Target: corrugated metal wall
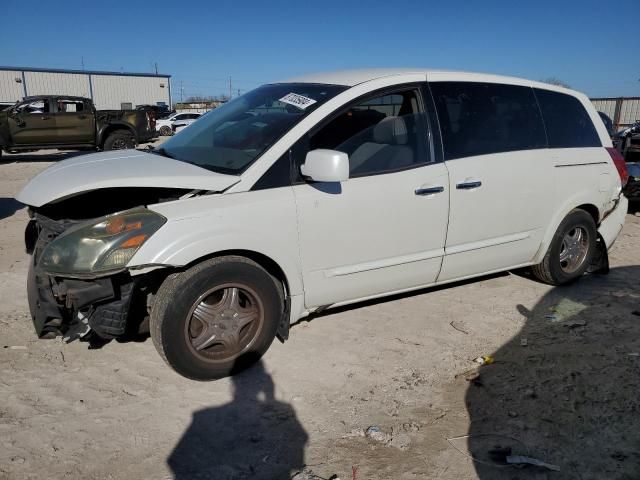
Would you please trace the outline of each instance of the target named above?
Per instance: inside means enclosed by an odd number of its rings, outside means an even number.
[[[32,72],[24,71],[28,96],[37,95],[54,94],[90,97],[90,91],[88,75],[79,74]]]
[[[170,79],[166,77],[127,75],[109,75],[102,72],[69,72],[17,70],[0,70],[0,103],[12,103],[23,98],[25,86],[27,95],[71,95],[92,98],[97,109],[120,109],[123,103],[130,103],[132,107],[145,104],[154,105],[161,101],[170,106]],[[24,78],[25,82],[16,82],[16,78],[20,79]]]
[[[21,100],[24,95],[22,79],[22,71],[0,71],[0,102],[11,103]],[[16,82],[17,78],[21,82]]]
[[[170,104],[168,79],[164,78],[151,77],[118,76],[110,75],[92,75],[94,102],[99,109],[120,109],[122,103],[132,103],[133,105],[150,104],[154,105],[158,102],[164,101],[168,105]]]
[[[620,124],[627,125],[632,124],[636,121],[640,120],[640,98],[630,98],[625,100],[621,103],[620,114]]]
[[[620,97],[618,98],[593,98],[592,102],[597,110],[604,113],[611,118],[615,129],[618,130],[625,128],[640,120],[640,97]]]

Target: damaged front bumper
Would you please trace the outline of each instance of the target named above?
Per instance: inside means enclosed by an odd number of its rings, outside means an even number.
[[[35,262],[31,262],[27,285],[29,306],[35,330],[39,337],[48,337],[62,335],[71,339],[87,332],[89,328],[103,338],[114,338],[124,335],[127,331],[127,324],[137,283],[127,274],[119,274],[115,276],[88,280],[83,280],[50,276],[38,268]]]
[[[141,311],[136,308],[135,312],[146,316],[146,297],[141,291],[141,285],[145,284],[144,276],[134,277],[123,271],[107,276],[92,278],[68,278],[64,276],[49,274],[39,267],[39,261],[44,248],[59,235],[71,226],[74,222],[59,222],[37,215],[35,219],[31,220],[25,233],[26,252],[31,254],[27,283],[28,303],[34,327],[38,337],[49,338],[62,335],[69,339],[77,338],[91,330],[101,337],[107,339],[118,337],[127,333],[130,326],[130,319],[136,306],[142,305]],[[137,325],[143,322],[138,318]]]

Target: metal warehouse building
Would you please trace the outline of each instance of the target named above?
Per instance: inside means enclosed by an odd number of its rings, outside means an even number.
[[[614,98],[592,98],[591,100],[597,110],[607,115],[612,120],[615,130],[619,130],[630,126],[640,119],[640,97],[616,97]]]
[[[139,105],[171,105],[171,94],[170,75],[158,74],[52,69],[8,67],[0,67],[0,104],[12,104],[26,96],[41,95],[68,95],[88,97],[92,99],[97,109],[131,109]]]

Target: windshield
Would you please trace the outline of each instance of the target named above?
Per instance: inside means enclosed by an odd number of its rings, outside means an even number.
[[[332,85],[306,84],[274,84],[260,87],[229,102],[209,112],[197,121],[163,144],[157,152],[175,159],[197,165],[209,170],[229,174],[239,174],[247,168],[268,148],[303,118],[316,108],[348,87]]]

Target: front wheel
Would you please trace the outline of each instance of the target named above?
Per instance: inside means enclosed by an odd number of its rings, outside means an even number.
[[[596,247],[597,234],[595,221],[589,213],[580,209],[575,209],[568,214],[557,229],[546,254],[541,263],[532,267],[533,274],[543,282],[553,285],[565,284],[575,280],[583,275],[591,263]]]
[[[159,134],[162,136],[170,136],[172,133],[171,129],[169,126],[163,125],[159,130]]]
[[[152,339],[157,350],[167,363],[177,372],[185,377],[197,380],[212,380],[221,378],[241,370],[258,360],[271,345],[283,313],[284,304],[282,286],[269,273],[256,263],[244,257],[228,256],[208,260],[180,273],[170,275],[162,284],[156,295],[151,312],[150,326]]]

